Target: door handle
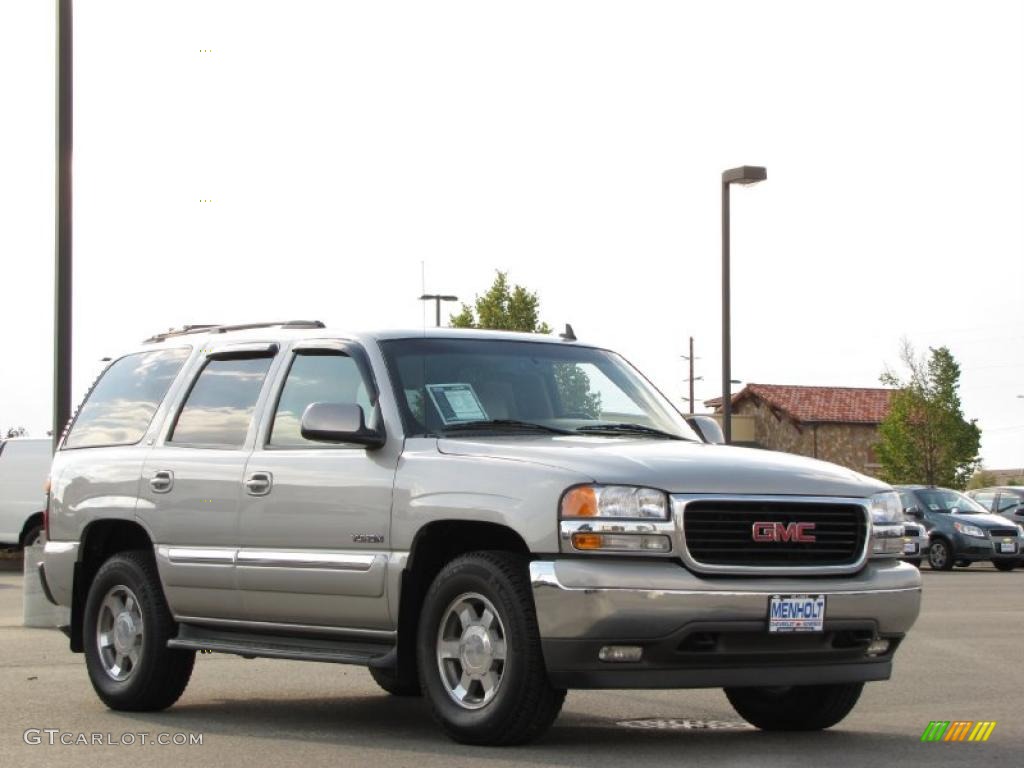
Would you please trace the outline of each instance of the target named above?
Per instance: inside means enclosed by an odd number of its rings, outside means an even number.
[[[156,472],[149,482],[152,490],[156,493],[167,493],[173,488],[173,472],[169,470],[162,470]]]
[[[272,486],[272,475],[268,472],[255,472],[246,479],[244,484],[249,495],[258,496],[264,496],[270,493]]]

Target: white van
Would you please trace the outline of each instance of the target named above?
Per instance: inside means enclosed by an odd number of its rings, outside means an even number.
[[[30,545],[43,535],[43,510],[45,506],[44,484],[48,476],[52,455],[52,443],[50,439],[14,438],[0,441],[0,545],[21,547]]]

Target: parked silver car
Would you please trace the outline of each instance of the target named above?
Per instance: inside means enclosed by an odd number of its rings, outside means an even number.
[[[54,601],[71,607],[70,648],[83,653],[98,697],[115,710],[153,710],[171,706],[187,687],[196,650],[366,665],[382,688],[396,695],[424,694],[445,731],[467,744],[513,744],[537,738],[556,718],[568,688],[723,688],[739,714],[760,728],[807,730],[834,726],[854,707],[865,681],[888,679],[896,649],[918,616],[921,581],[916,569],[900,561],[904,531],[899,498],[888,486],[852,471],[803,457],[711,444],[720,434],[709,422],[689,422],[619,354],[569,339],[495,332],[441,330],[352,334],[329,331],[317,322],[189,329],[159,336],[113,361],[88,395],[54,458],[43,581]]]
[[[903,560],[919,567],[923,559],[927,557],[929,542],[928,532],[922,524],[908,521],[904,525],[904,539]]]

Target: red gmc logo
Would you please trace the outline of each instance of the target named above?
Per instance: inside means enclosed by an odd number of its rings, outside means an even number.
[[[752,537],[755,542],[788,542],[813,543],[816,539],[813,533],[815,527],[815,523],[790,523],[786,524],[779,522],[754,522],[752,528]]]

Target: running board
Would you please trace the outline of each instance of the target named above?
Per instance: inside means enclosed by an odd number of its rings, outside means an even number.
[[[358,665],[377,667],[389,667],[395,664],[395,650],[393,645],[385,643],[374,643],[363,640],[343,640],[318,637],[304,637],[242,632],[180,623],[177,637],[167,640],[168,648],[234,654],[249,658],[259,657]]]

